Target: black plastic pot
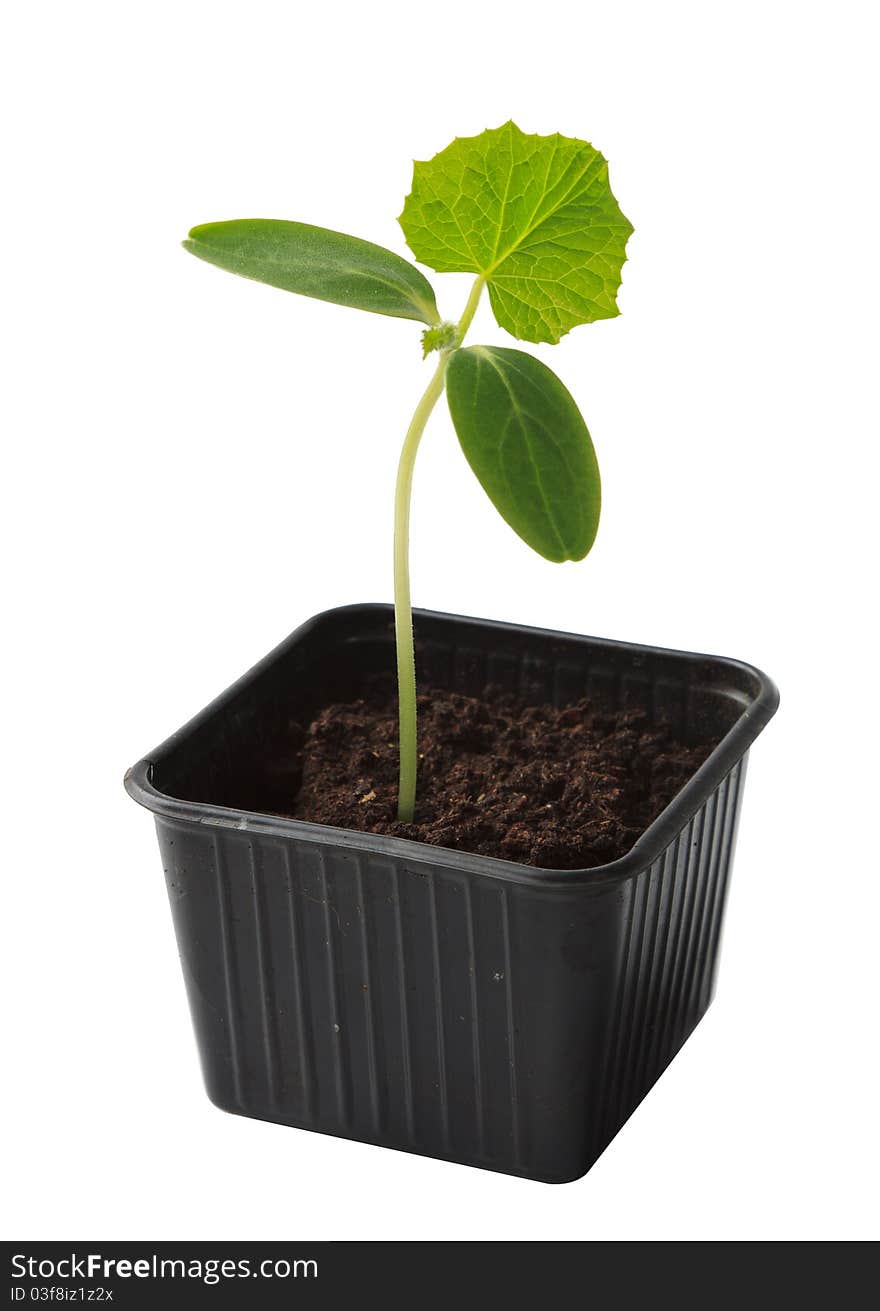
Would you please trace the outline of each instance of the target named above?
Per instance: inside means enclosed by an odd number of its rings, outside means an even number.
[[[264,812],[290,805],[290,783],[271,748],[280,723],[355,692],[366,673],[394,667],[392,609],[369,604],[316,616],[125,777],[129,794],[155,814],[172,911],[207,1088],[211,1100],[227,1111],[551,1182],[566,1182],[584,1174],[637,1106],[702,1017],[711,999],[748,747],[776,710],[778,693],[763,673],[741,662],[423,612],[415,618],[424,681],[478,695],[489,681],[559,705],[586,695],[604,707],[644,707],[652,718],[669,720],[686,742],[718,742],[701,768],[623,859],[585,872],[544,870],[407,841],[298,822]]]

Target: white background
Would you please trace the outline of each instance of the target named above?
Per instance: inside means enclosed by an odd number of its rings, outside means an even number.
[[[877,869],[876,865],[877,645],[868,628],[875,602],[878,262],[873,5],[852,3],[479,4],[33,3],[6,19],[3,59],[4,561],[7,570],[2,725],[6,1052],[5,1236],[20,1238],[844,1239],[869,1237],[875,1190]],[[420,453],[414,513],[414,599],[428,607],[745,657],[777,678],[783,707],[752,752],[717,1001],[684,1050],[586,1179],[559,1189],[220,1114],[204,1098],[151,822],[122,792],[122,772],[314,611],[346,602],[390,598],[391,492],[402,429],[426,379],[416,325],[341,309],[224,276],[179,250],[187,228],[200,221],[261,214],[341,228],[406,254],[397,221],[413,161],[511,116],[527,131],[588,137],[610,158],[613,189],[634,225],[617,320],[574,330],[558,348],[536,348],[573,390],[592,431],[603,471],[605,511],[597,547],[582,565],[558,567],[534,557],[497,518],[467,469],[441,405]],[[432,274],[443,313],[456,317],[470,280]],[[484,305],[471,340],[505,342]]]

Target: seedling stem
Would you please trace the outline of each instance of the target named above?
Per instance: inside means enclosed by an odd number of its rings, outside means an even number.
[[[418,448],[429,418],[444,388],[447,363],[450,355],[461,343],[474,317],[486,280],[481,276],[476,278],[456,330],[454,343],[442,351],[435,371],[415,410],[402,447],[396,482],[394,514],[394,597],[399,710],[399,771],[398,820],[409,823],[414,820],[417,776],[417,704],[409,558],[409,527],[413,473]]]

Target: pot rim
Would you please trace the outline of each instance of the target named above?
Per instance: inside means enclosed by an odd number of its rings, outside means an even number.
[[[597,867],[568,870],[532,867],[499,857],[470,853],[402,838],[347,829],[172,797],[156,787],[151,778],[157,759],[172,752],[183,740],[291,648],[328,620],[344,614],[394,614],[391,605],[381,603],[364,603],[331,608],[312,616],[188,722],[126,772],[123,785],[134,800],[164,819],[209,828],[224,828],[248,834],[326,845],[421,864],[443,864],[461,871],[534,887],[569,888],[623,881],[635,877],[662,855],[746,752],[779,707],[779,692],[773,681],[757,667],[740,660],[632,642],[592,637],[587,640],[604,648],[708,661],[746,674],[756,686],[757,693],[703,763],[624,855]],[[554,640],[582,640],[586,635],[433,611],[416,609],[413,617],[457,623],[477,623],[486,628]]]

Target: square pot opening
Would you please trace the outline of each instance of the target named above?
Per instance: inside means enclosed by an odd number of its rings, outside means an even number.
[[[599,710],[640,709],[652,727],[667,723],[680,743],[708,748],[707,760],[635,844],[640,851],[649,837],[656,848],[683,826],[748,747],[775,709],[778,694],[760,670],[734,660],[419,611],[414,616],[418,674],[422,687],[441,687],[479,698],[489,683],[518,694],[531,704],[567,705],[585,697]],[[370,676],[393,675],[395,666],[393,608],[380,604],[351,606],[324,612],[306,623],[129,774],[129,790],[160,814],[166,801],[178,817],[189,810],[195,819],[207,810],[213,822],[239,826],[262,817],[285,826],[292,836],[348,835],[346,840],[367,850],[378,841],[418,860],[422,843],[317,825],[287,818],[300,781],[288,747],[288,722],[309,723],[326,704],[360,696]],[[532,869],[493,857],[469,858],[501,868]],[[592,871],[534,870],[542,876],[596,873]],[[598,869],[625,873],[620,859]],[[446,852],[459,865],[465,852]],[[431,846],[432,860],[448,850]]]

